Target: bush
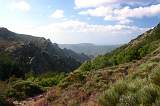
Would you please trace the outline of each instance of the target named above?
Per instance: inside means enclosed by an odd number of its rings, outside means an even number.
[[[160,102],[160,87],[152,83],[146,78],[145,79],[141,79],[127,80],[123,80],[122,82],[118,82],[113,86],[105,91],[104,94],[101,95],[99,101],[102,106],[142,106],[159,106]]]
[[[111,88],[104,92],[104,94],[100,97],[99,102],[104,106],[116,106],[116,105],[119,101],[120,97],[125,91],[126,89],[127,91],[127,86],[125,82],[118,82],[115,86]]]
[[[157,66],[150,76],[151,81],[155,84],[160,86],[160,68],[158,67]]]
[[[91,61],[87,61],[81,65],[80,69],[83,71],[89,71],[93,68],[92,67]]]
[[[51,73],[47,73],[40,75],[36,75],[28,73],[26,76],[26,80],[29,81],[34,82],[41,86],[46,87],[51,87],[56,85],[60,83],[61,80],[65,78],[67,74],[65,73],[53,73],[49,72]]]
[[[17,82],[11,87],[12,88],[7,91],[7,96],[11,98],[13,98],[17,100],[21,100],[26,99],[26,98],[35,96],[44,92],[44,90],[42,89],[43,88],[34,83],[26,81],[19,81]]]
[[[86,81],[86,77],[85,72],[77,70],[75,71],[72,73],[71,73],[58,84],[58,86],[62,88],[66,88],[70,85],[76,83],[76,84],[79,83],[81,85],[85,83]]]
[[[103,95],[100,97],[99,101],[102,105],[103,106],[116,106],[117,103],[119,98],[119,94],[113,89],[108,89],[110,90],[105,91]]]
[[[56,85],[61,81],[55,78],[45,78],[47,79],[43,79],[36,84],[43,86],[44,87],[53,87],[51,86]]]
[[[139,102],[139,104],[143,104],[146,105],[151,106],[152,103],[155,103],[156,99],[160,96],[159,90],[160,92],[160,90],[156,85],[150,84],[148,85],[147,85],[143,87],[137,92],[138,98],[137,98]]]
[[[20,65],[18,65],[14,59],[7,53],[0,53],[0,80],[6,80],[10,78],[12,76],[14,76],[22,78],[24,77],[25,72],[20,69]]]
[[[14,63],[8,55],[1,53],[0,54],[0,80],[5,80],[9,78],[11,73],[12,73],[12,72],[14,68]]]

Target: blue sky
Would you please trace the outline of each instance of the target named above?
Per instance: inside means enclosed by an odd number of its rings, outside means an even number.
[[[84,43],[107,44],[120,44],[129,42],[129,41],[145,31],[153,27],[160,22],[160,0],[0,0],[0,27],[6,27],[10,30],[20,33],[28,34],[36,36],[42,36],[51,39],[52,42],[61,43],[65,43],[69,44],[74,43]]]

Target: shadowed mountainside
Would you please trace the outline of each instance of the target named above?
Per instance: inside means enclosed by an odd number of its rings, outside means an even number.
[[[47,71],[60,72],[68,72],[72,71],[80,66],[80,64],[86,60],[87,60],[91,59],[85,55],[78,54],[70,50],[66,49],[60,49],[58,45],[54,43],[53,43],[48,39],[46,39],[42,37],[36,37],[28,35],[14,33],[5,28],[0,28],[0,56],[4,58],[1,58],[1,65],[3,62],[4,64],[7,57],[9,62],[10,61],[14,68],[20,72],[25,73],[29,71],[32,71],[36,73],[43,73]],[[11,70],[13,71],[15,69]],[[14,72],[10,72],[13,73],[15,73]]]

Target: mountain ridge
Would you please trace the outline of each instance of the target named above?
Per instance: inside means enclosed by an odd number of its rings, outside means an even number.
[[[3,52],[9,56],[14,62],[15,63],[20,65],[18,66],[21,66],[20,70],[26,71],[24,72],[31,71],[38,73],[42,73],[46,71],[54,71],[67,72],[72,71],[78,67],[83,61],[90,59],[88,56],[84,55],[78,54],[70,50],[64,50],[59,48],[58,44],[54,43],[53,43],[48,39],[43,38],[45,37],[36,37],[29,35],[22,34],[18,34],[8,30],[7,28],[0,28],[0,53],[3,54]],[[67,52],[67,56],[66,54]]]

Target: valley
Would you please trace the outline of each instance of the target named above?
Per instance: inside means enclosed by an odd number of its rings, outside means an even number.
[[[90,58],[85,55],[79,54],[67,49],[60,49],[57,44],[54,44],[47,40],[43,38],[36,38],[32,36],[26,35],[20,35],[3,28],[0,29],[0,42],[1,46],[0,65],[1,81],[0,86],[2,86],[0,90],[1,97],[0,104],[3,104],[5,106],[15,105],[24,106],[142,106],[159,106],[160,96],[159,92],[160,90],[159,82],[160,80],[160,65],[159,67],[160,59],[160,23],[157,26],[153,28],[139,36],[135,39],[128,43],[104,55],[97,56],[95,59],[90,60]]]
[[[59,44],[60,48],[64,49],[65,48],[70,49],[77,53],[82,54],[82,53],[92,57],[95,57],[99,55],[103,55],[109,52],[110,52],[115,49],[121,46],[122,45],[99,45],[86,43],[83,43],[79,44]]]
[[[0,106],[160,106],[160,0],[0,0],[0,83]]]

